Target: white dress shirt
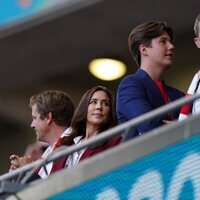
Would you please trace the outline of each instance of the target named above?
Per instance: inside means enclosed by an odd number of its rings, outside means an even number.
[[[50,173],[53,165],[53,162],[48,163],[47,165],[45,165],[47,172],[46,174],[45,170],[43,166],[39,171],[38,174],[42,179],[44,179],[49,176]],[[54,149],[54,147],[57,141],[52,145],[49,145],[49,146],[45,151],[42,156],[42,158],[46,158],[51,154]],[[70,135],[72,130],[70,129],[72,128],[68,128],[62,133],[61,137],[62,139],[62,137]]]
[[[69,155],[67,160],[66,163],[66,167],[70,167],[74,166],[78,164],[80,159],[84,152],[85,152],[86,148],[85,148],[83,149],[82,149],[73,153],[74,154]],[[74,138],[74,141],[75,145],[82,142],[83,140],[82,141],[82,136],[77,136],[79,137]]]

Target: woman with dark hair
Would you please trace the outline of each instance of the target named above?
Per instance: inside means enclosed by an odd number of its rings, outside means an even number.
[[[71,127],[73,132],[69,136],[65,137],[64,145],[70,146],[74,144],[77,144],[94,136],[99,134],[104,131],[117,125],[116,113],[115,108],[115,104],[113,96],[110,90],[105,87],[100,86],[96,86],[88,90],[83,96],[76,110],[72,119]],[[96,144],[91,147],[88,147],[72,154],[68,158],[66,162],[66,167],[70,167],[78,164],[82,160],[88,158],[113,146],[119,144],[121,137],[119,136],[113,138],[108,141],[101,143]],[[58,165],[57,166],[55,171],[57,171],[59,167],[59,159],[58,162],[54,161],[54,165]]]
[[[105,87],[100,86],[96,86],[88,90],[83,96],[76,110],[72,119],[72,125],[71,123],[72,130],[72,134],[69,136],[68,145],[76,144],[81,142],[94,136],[99,134],[104,131],[117,125],[117,121],[115,107],[115,102],[112,94],[110,90]],[[70,167],[77,164],[82,160],[88,158],[113,146],[117,145],[120,141],[120,137],[115,137],[110,140],[100,144],[93,145],[93,147],[89,147],[85,149],[83,149],[78,152],[72,153],[74,154],[68,157],[67,165]]]
[[[89,130],[87,130],[92,128],[94,133],[92,135],[97,132],[101,132],[109,128],[111,128],[117,125],[116,115],[115,108],[114,99],[112,94],[110,90],[109,90],[105,87],[100,86],[96,86],[88,90],[83,96],[76,110],[72,119],[72,122],[71,127],[73,131],[70,137],[69,142],[73,142],[70,139],[73,139],[78,136],[82,136],[83,138],[87,139],[90,137]],[[93,117],[93,121],[91,123],[90,120],[91,117]],[[91,108],[92,109],[93,109],[91,115],[90,112]]]

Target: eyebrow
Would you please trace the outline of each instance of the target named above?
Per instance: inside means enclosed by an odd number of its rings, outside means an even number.
[[[168,38],[171,42],[173,40],[169,37],[171,36],[161,36],[160,39],[167,39],[168,41]]]
[[[101,101],[108,101],[109,102],[111,100],[107,99],[101,99]],[[90,102],[92,100],[100,100],[96,98],[91,98]]]
[[[160,39],[169,39],[170,37],[169,38],[166,36],[161,36]]]

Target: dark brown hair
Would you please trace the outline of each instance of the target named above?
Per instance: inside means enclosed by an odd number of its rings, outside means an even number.
[[[110,103],[110,111],[108,121],[100,127],[99,132],[101,132],[114,126],[117,125],[117,121],[115,107],[115,103],[114,98],[111,91],[105,87],[101,86],[95,86],[87,91],[83,96],[76,110],[72,119],[71,127],[72,129],[72,133],[68,138],[67,145],[72,145],[73,143],[73,139],[78,136],[83,136],[83,139],[86,135],[86,124],[87,118],[88,106],[92,97],[93,94],[98,91],[103,91],[108,95]]]
[[[162,21],[149,21],[144,23],[143,23],[133,29],[130,34],[128,39],[128,43],[130,51],[134,58],[137,65],[140,67],[141,61],[141,57],[139,49],[139,47],[142,43],[143,44],[147,47],[149,47],[151,45],[151,41],[152,39],[160,36],[163,32],[167,32],[171,40],[173,40],[174,36],[172,28],[168,26],[166,22]]]
[[[64,126],[70,126],[71,121],[74,111],[74,106],[72,102],[70,97],[64,92],[56,90],[48,90],[40,93],[31,97],[30,100],[30,107],[33,107],[31,106],[36,105],[38,113],[40,114],[40,118],[43,119],[51,112],[52,114],[53,119],[57,125]]]

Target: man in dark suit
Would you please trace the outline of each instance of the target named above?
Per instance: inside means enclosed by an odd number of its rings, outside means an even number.
[[[139,68],[136,73],[126,76],[121,82],[118,88],[117,99],[117,109],[118,121],[121,123],[137,117],[184,96],[182,92],[165,84],[163,77],[166,71],[171,67],[174,53],[174,45],[172,44],[173,36],[173,30],[165,22],[149,21],[142,24],[133,29],[129,37],[129,48]],[[131,137],[135,137],[151,130],[165,123],[165,121],[170,121],[176,119],[179,114],[179,110],[175,110],[177,111],[171,112],[164,116],[154,118],[136,127],[132,133]]]

